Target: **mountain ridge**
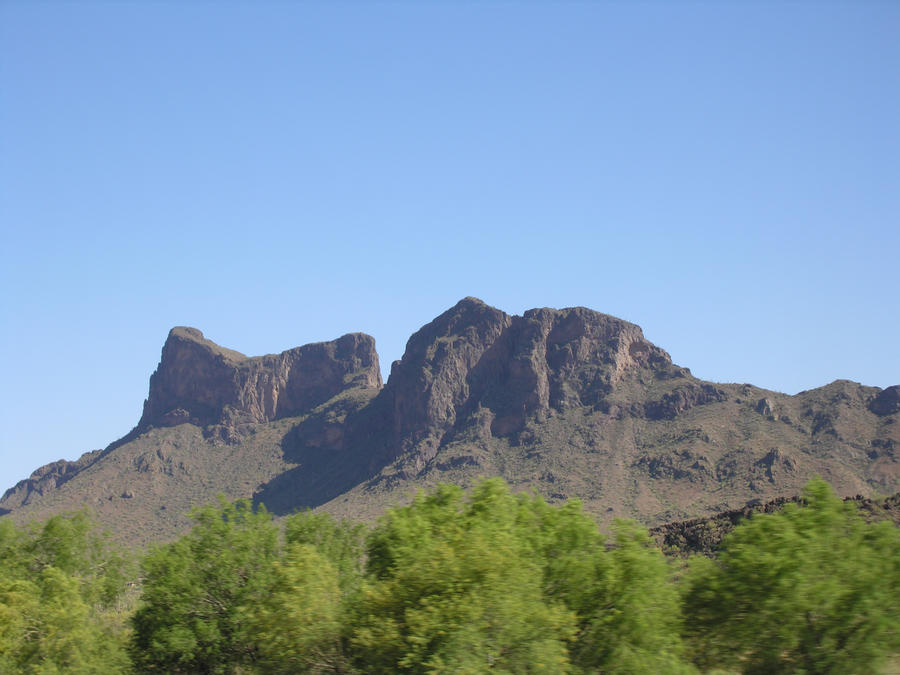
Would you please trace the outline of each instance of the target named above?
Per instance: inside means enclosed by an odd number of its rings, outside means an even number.
[[[793,495],[815,473],[848,495],[900,490],[899,387],[877,388],[842,380],[791,396],[744,384],[705,382],[673,362],[666,351],[646,340],[638,325],[585,308],[535,308],[515,317],[468,296],[411,335],[402,358],[393,363],[387,382],[382,382],[374,339],[361,332],[264,356],[249,357],[215,344],[195,328],[175,327],[168,333],[140,420],[131,432],[103,450],[43,466],[4,493],[0,507],[14,518],[36,517],[87,503],[98,510],[98,517],[121,536],[154,539],[172,536],[185,527],[184,511],[221,491],[232,497],[252,497],[280,515],[298,508],[324,508],[342,516],[372,518],[413,491],[443,481],[470,484],[480,476],[501,475],[517,489],[535,490],[552,501],[579,497],[601,520],[624,515],[652,524],[713,514],[751,501]]]

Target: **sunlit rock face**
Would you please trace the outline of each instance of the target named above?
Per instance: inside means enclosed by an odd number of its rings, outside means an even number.
[[[381,379],[374,339],[362,333],[348,334],[334,341],[309,344],[274,355],[251,357],[221,347],[206,339],[200,331],[193,328],[177,327],[170,332],[163,349],[160,363],[150,380],[150,390],[138,428],[170,426],[187,422],[200,426],[254,424],[297,415],[309,410],[349,388],[381,388]]]
[[[587,406],[603,406],[616,385],[641,370],[658,371],[677,378],[688,372],[673,366],[668,353],[646,341],[639,326],[586,308],[528,310],[523,316],[510,316],[474,298],[466,298],[411,336],[402,359],[394,363],[387,386],[381,395],[391,400],[395,446],[399,454],[414,452],[426,463],[433,457],[445,434],[475,413],[488,411],[491,435],[502,436],[521,430],[527,419],[548,411]],[[703,392],[682,397],[681,409],[704,401]]]

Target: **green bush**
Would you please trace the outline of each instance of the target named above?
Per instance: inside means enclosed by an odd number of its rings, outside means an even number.
[[[883,661],[900,648],[900,535],[891,523],[868,524],[857,514],[855,504],[842,502],[823,480],[814,480],[805,489],[806,505],[788,504],[778,513],[754,516],[727,536],[717,560],[694,560],[686,585],[685,608],[689,620],[687,632],[697,662],[706,667],[719,666],[751,673],[875,673]]]
[[[52,517],[44,523],[18,528],[8,519],[0,520],[0,672],[75,673],[124,672],[130,668],[126,650],[127,632],[119,600],[126,592],[127,564],[125,558],[112,550],[87,513],[82,511]]]

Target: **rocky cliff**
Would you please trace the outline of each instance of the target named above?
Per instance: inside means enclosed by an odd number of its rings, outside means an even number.
[[[237,433],[252,425],[301,414],[330,399],[348,388],[380,389],[382,384],[374,338],[361,333],[348,334],[334,341],[309,344],[274,355],[251,357],[221,347],[206,339],[198,329],[177,326],[171,330],[163,348],[160,364],[150,379],[150,389],[137,430],[142,431],[152,427],[163,427],[186,423],[212,428],[225,440],[234,441]]]
[[[528,420],[544,418],[549,411],[585,408],[658,417],[665,417],[723,396],[713,387],[687,385],[663,400],[634,403],[622,383],[645,376],[667,379],[686,377],[690,371],[673,365],[667,352],[646,341],[639,326],[584,308],[528,310],[523,316],[510,316],[474,298],[466,298],[411,336],[402,359],[393,364],[389,381],[381,396],[389,400],[396,453],[415,453],[419,468],[432,459],[447,434],[477,416],[488,424],[491,436],[507,436],[523,430]]]

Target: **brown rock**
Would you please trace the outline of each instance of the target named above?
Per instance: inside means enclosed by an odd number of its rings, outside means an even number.
[[[875,396],[868,406],[871,411],[877,415],[882,416],[890,415],[900,411],[900,385],[894,385],[883,390]]]
[[[33,497],[37,497],[66,483],[101,456],[102,450],[95,450],[83,454],[78,460],[70,461],[62,459],[40,467],[33,472],[28,478],[20,481],[14,486],[5,491],[0,501],[2,501],[5,510],[29,504]]]
[[[584,308],[528,310],[523,316],[510,316],[474,298],[466,298],[411,336],[402,359],[393,364],[390,380],[380,396],[389,399],[397,454],[415,453],[419,469],[434,456],[446,434],[481,409],[490,410],[492,435],[504,436],[521,430],[529,417],[551,410],[599,405],[618,382],[637,369],[672,369],[671,359],[666,352],[646,341],[639,326]],[[661,410],[676,412],[720,396],[717,390],[700,388],[681,395],[679,401],[661,404]]]
[[[433,456],[443,436],[456,423],[458,411],[468,402],[470,391],[469,374],[509,325],[510,317],[474,298],[466,298],[411,336],[402,359],[393,364],[388,384],[378,397],[389,400],[395,446],[399,453],[417,450],[427,462]]]
[[[150,380],[150,390],[138,428],[173,426],[188,422],[201,426],[223,425],[213,433],[226,440],[233,440],[234,428],[242,424],[255,424],[303,413],[351,387],[377,389],[381,387],[381,379],[374,339],[362,333],[348,334],[334,341],[310,344],[273,355],[249,358],[237,352],[225,349],[204,338],[201,332],[192,328],[176,327],[171,331],[163,349],[160,363]]]
[[[709,383],[700,383],[691,382],[678,387],[658,400],[646,403],[644,407],[646,417],[652,420],[673,419],[678,415],[694,407],[714,402],[719,402],[727,400],[728,396],[726,392]]]

